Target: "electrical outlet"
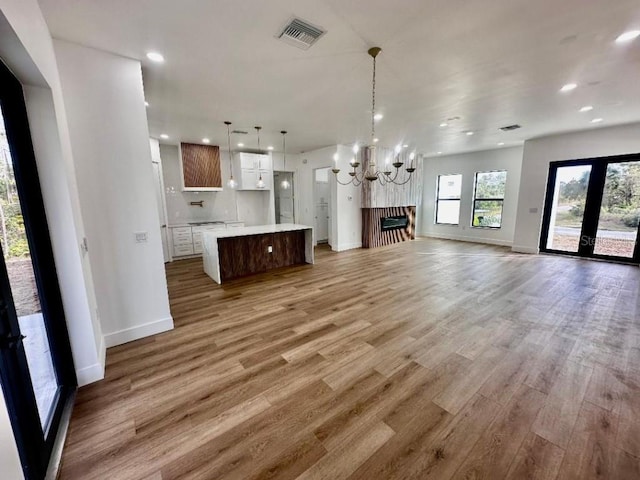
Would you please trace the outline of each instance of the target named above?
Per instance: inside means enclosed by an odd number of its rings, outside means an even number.
[[[148,239],[147,236],[147,232],[135,232],[135,242],[138,243],[146,243]]]
[[[268,253],[272,253],[273,252],[273,248],[272,245],[269,245],[268,248]]]

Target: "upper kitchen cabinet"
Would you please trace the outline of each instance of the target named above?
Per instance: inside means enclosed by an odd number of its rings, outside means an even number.
[[[272,189],[272,180],[273,176],[272,163],[272,159],[270,154],[261,154],[246,152],[239,152],[234,155],[234,172],[238,182],[238,190],[264,190],[268,191]],[[264,188],[258,188],[257,183],[261,176],[265,185]]]
[[[218,146],[214,146],[184,143],[180,143],[180,158],[182,170],[183,186],[183,191],[222,191],[222,183],[220,153]]]

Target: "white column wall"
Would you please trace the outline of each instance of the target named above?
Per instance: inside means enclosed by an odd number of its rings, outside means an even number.
[[[140,62],[64,41],[54,40],[77,177],[82,215],[86,229],[97,299],[106,347],[113,346],[174,328],[170,314],[158,218],[158,207],[155,197],[154,182]],[[138,244],[134,238],[137,231],[146,233],[148,241]]]

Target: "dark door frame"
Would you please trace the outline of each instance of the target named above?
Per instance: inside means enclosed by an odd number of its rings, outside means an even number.
[[[66,404],[75,393],[77,383],[62,301],[61,297],[35,157],[32,144],[22,85],[4,64],[0,61],[0,100],[11,154],[18,193],[34,270],[35,278],[58,386],[57,396],[45,432],[41,426],[25,353],[4,259],[0,256],[0,380],[25,476],[28,480],[44,478]]]
[[[603,197],[608,164],[640,161],[640,154],[631,154],[550,162],[543,215],[543,219],[539,247],[541,252],[552,253],[588,258],[592,258],[632,264],[640,264],[640,226],[639,224],[633,258],[595,254],[594,250],[601,205]],[[578,252],[567,252],[546,247],[550,226],[551,214],[553,206],[553,200],[558,167],[586,166],[591,165],[591,171],[586,196],[585,206]]]

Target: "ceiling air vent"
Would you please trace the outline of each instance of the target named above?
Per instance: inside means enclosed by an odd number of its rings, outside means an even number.
[[[325,32],[325,31],[302,20],[297,18],[292,18],[277,37],[291,45],[301,49],[306,50],[312,46]]]
[[[512,124],[514,125],[510,125],[503,127],[502,127],[499,129],[506,132],[509,131],[516,130],[521,128],[521,126],[517,124]]]
[[[235,130],[231,131],[232,134],[236,134],[247,135],[248,133],[247,131],[239,130]]]

